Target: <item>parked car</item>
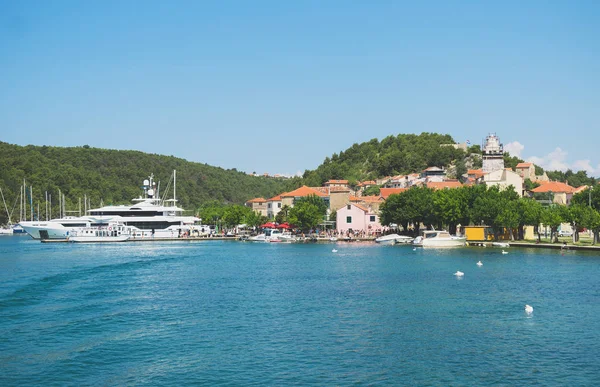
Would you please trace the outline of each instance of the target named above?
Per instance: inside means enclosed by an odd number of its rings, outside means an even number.
[[[573,232],[571,231],[564,230],[560,230],[559,232],[558,230],[558,235],[562,237],[569,237],[573,235]]]

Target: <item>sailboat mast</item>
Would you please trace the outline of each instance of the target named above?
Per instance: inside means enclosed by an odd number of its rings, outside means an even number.
[[[11,219],[11,215],[8,210],[5,200],[4,196],[3,195],[1,187],[0,188],[0,194],[1,194],[5,209],[7,213],[8,217],[8,223],[11,224],[12,224]]]
[[[173,171],[174,179],[174,184],[173,193],[174,191],[173,198],[173,206],[177,205],[176,204],[176,170]]]

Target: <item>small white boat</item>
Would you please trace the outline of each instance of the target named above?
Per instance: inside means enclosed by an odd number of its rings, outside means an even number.
[[[14,231],[12,227],[0,227],[0,235],[13,235]]]
[[[507,248],[510,247],[509,243],[505,242],[492,242],[492,246],[497,247]]]
[[[422,235],[414,239],[413,243],[415,246],[426,247],[460,247],[465,246],[466,242],[466,237],[462,237],[456,236],[450,234],[446,231],[440,230],[427,230],[422,232]]]
[[[288,243],[297,241],[297,238],[290,232],[283,232],[277,229],[265,229],[264,233],[254,236],[248,238],[247,240],[253,242],[270,242],[274,243],[281,242],[288,242]]]
[[[107,227],[84,227],[71,231],[68,237],[68,242],[81,243],[89,243],[112,242],[124,242],[130,239],[131,235],[131,228],[123,225],[110,225]]]
[[[376,238],[375,241],[376,243],[388,245],[389,243],[390,245],[397,244],[408,244],[412,242],[413,238],[407,236],[403,236],[398,234],[389,234]]]

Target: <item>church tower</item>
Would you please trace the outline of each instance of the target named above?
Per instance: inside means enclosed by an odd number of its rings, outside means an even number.
[[[503,146],[498,138],[495,133],[487,136],[484,143],[482,147],[482,155],[483,159],[482,166],[482,170],[485,174],[493,171],[500,170],[504,169]]]

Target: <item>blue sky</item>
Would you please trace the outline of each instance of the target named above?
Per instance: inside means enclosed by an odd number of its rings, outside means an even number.
[[[457,142],[481,143],[488,132],[496,133],[511,153],[551,169],[587,170],[592,176],[600,176],[600,23],[600,1],[526,1],[479,2],[465,1],[196,1],[0,1],[0,141],[22,145],[82,146],[134,150],[167,155],[248,172],[293,174],[317,167],[324,158],[358,143],[401,133],[437,132],[452,135]]]

